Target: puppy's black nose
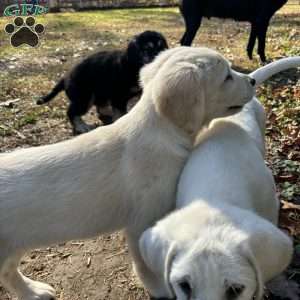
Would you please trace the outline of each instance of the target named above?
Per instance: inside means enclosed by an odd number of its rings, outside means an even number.
[[[256,80],[252,78],[250,78],[250,84],[253,86],[255,86],[256,82]]]

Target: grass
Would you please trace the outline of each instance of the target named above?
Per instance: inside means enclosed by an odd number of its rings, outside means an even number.
[[[91,11],[79,13],[67,13],[49,14],[37,18],[37,22],[43,23],[46,27],[45,39],[47,39],[47,45],[41,47],[34,51],[36,53],[52,48],[61,46],[62,39],[68,43],[77,40],[92,40],[94,39],[108,41],[110,46],[115,46],[120,39],[125,41],[128,37],[128,32],[136,33],[136,29],[143,25],[142,27],[153,28],[153,23],[156,23],[156,27],[166,27],[170,26],[170,21],[174,23],[174,21],[179,23],[178,16],[175,9],[134,9],[130,10],[117,10]],[[29,48],[25,49],[14,49],[6,42],[1,42],[0,57],[6,57],[11,54],[18,53],[22,53],[27,54],[33,50]],[[8,18],[2,18],[0,21],[0,28],[4,28],[5,25],[12,20]],[[3,41],[7,40],[5,32],[0,30],[0,40]]]

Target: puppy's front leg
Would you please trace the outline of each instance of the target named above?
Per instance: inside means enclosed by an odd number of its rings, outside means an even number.
[[[4,257],[0,257],[0,280],[8,289],[16,294],[19,300],[55,300],[55,290],[50,286],[46,284],[36,281],[34,281],[24,276],[18,269],[19,262],[23,254],[21,254],[12,256]]]
[[[142,233],[133,232],[128,230],[125,232],[130,254],[133,260],[133,270],[138,278],[143,284],[147,290],[151,293],[151,291],[155,291],[162,294],[166,294],[163,280],[162,283],[160,279],[148,268],[143,259],[140,252],[139,247],[139,239]],[[168,299],[166,298],[154,298],[153,295],[150,295],[152,300],[157,299]]]

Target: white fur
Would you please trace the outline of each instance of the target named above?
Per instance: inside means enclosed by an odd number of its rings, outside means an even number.
[[[140,240],[140,250],[145,263],[156,275],[156,279],[143,277],[143,283],[153,297],[183,300],[252,300],[253,296],[258,300],[262,297],[264,284],[284,270],[290,262],[292,254],[292,241],[277,228],[279,205],[276,195],[274,180],[264,161],[264,142],[265,116],[264,109],[255,97],[243,109],[240,113],[233,116],[213,121],[206,132],[200,135],[198,141],[199,145],[193,152],[184,168],[180,178],[177,196],[177,210],[143,233]],[[254,79],[258,73],[258,83],[277,72],[287,68],[282,61],[264,67],[257,73],[250,74]],[[244,287],[243,291],[235,297],[225,294],[236,287]],[[191,295],[186,295],[180,285],[183,281],[191,287]],[[299,58],[295,58],[293,67],[299,65]]]
[[[28,250],[73,239],[82,239],[125,228],[131,253],[134,259],[137,272],[150,278],[149,271],[141,259],[138,247],[138,238],[143,231],[173,208],[178,177],[193,144],[197,132],[213,118],[232,114],[236,110],[230,109],[232,105],[243,105],[253,97],[254,90],[247,75],[234,74],[235,81],[224,83],[225,74],[230,71],[228,62],[220,55],[214,51],[204,48],[180,47],[163,52],[156,60],[141,71],[141,80],[144,90],[142,98],[132,111],[112,125],[100,128],[71,140],[52,145],[26,149],[0,155],[0,279],[2,284],[18,296],[19,300],[47,300],[54,299],[54,290],[49,286],[26,278],[17,269],[20,258]]]

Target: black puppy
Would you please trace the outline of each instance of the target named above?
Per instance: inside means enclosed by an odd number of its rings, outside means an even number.
[[[50,93],[37,101],[37,104],[43,104],[48,102],[64,89],[70,101],[67,115],[73,127],[74,134],[79,134],[89,131],[92,127],[84,123],[81,118],[89,109],[93,105],[97,106],[98,117],[104,124],[108,124],[112,122],[112,117],[103,112],[111,104],[115,119],[123,115],[127,112],[127,104],[130,99],[141,92],[139,87],[138,78],[141,67],[150,62],[162,51],[168,48],[167,42],[163,35],[154,31],[146,31],[134,37],[130,42],[126,50],[106,51],[102,51],[94,54],[86,58],[76,66],[60,80]]]

